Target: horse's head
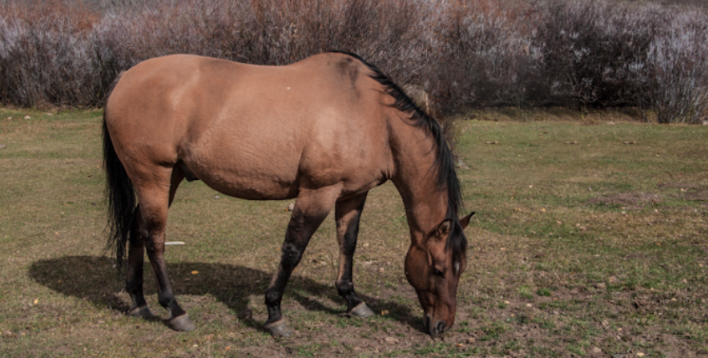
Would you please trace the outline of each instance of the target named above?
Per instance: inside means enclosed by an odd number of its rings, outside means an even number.
[[[405,271],[408,281],[415,289],[424,312],[423,322],[427,331],[432,337],[439,337],[454,324],[456,309],[456,295],[459,279],[466,266],[465,246],[460,247],[454,243],[466,243],[463,230],[468,224],[473,213],[459,220],[445,220],[429,233],[420,245],[412,244],[405,259]]]

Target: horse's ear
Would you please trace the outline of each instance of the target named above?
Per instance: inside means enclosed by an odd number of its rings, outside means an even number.
[[[466,216],[459,220],[460,223],[463,229],[465,229],[468,225],[471,218],[475,213],[476,212],[471,212],[470,214]]]
[[[446,219],[448,220],[445,220],[440,224],[436,230],[436,235],[439,239],[443,239],[446,238],[449,233],[451,228],[452,222],[450,219]]]

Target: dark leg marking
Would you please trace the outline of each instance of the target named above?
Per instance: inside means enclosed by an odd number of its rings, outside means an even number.
[[[342,201],[336,204],[335,214],[337,227],[337,240],[340,247],[340,257],[339,272],[337,280],[335,284],[339,294],[347,301],[347,314],[362,317],[367,317],[374,314],[357,295],[354,289],[353,280],[353,256],[355,251],[359,229],[359,224],[367,193],[361,195],[348,200]]]
[[[267,306],[269,316],[264,327],[270,331],[272,335],[277,337],[290,335],[293,331],[290,331],[282,320],[281,303],[284,290],[293,270],[299,263],[311,237],[326,217],[327,213],[316,215],[306,216],[296,207],[289,223],[284,242],[281,249],[282,253],[278,270],[265,293],[265,302]]]
[[[140,232],[140,227],[142,224],[139,205],[135,212],[135,216],[129,239],[129,262],[126,280],[126,291],[130,294],[132,305],[128,313],[131,316],[146,318],[153,318],[154,316],[149,309],[145,300],[143,292],[143,283],[144,247],[144,242]]]

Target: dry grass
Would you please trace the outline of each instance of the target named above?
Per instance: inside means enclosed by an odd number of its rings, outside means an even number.
[[[114,260],[103,252],[105,216],[100,165],[100,111],[63,112],[51,116],[38,112],[1,109],[0,118],[0,169],[0,261],[0,355],[7,356],[257,356],[472,356],[557,357],[606,355],[647,356],[699,356],[708,354],[706,279],[708,162],[705,155],[708,127],[647,125],[591,112],[586,123],[542,120],[543,112],[527,113],[526,122],[503,120],[508,114],[496,114],[498,121],[458,121],[457,153],[471,169],[461,170],[467,209],[478,211],[468,235],[472,246],[468,269],[464,274],[459,294],[457,323],[442,341],[433,342],[422,331],[421,311],[412,290],[403,277],[402,260],[409,241],[402,203],[390,183],[372,191],[364,214],[354,270],[358,290],[376,312],[389,311],[365,321],[336,317],[346,308],[334,289],[337,251],[331,217],[315,235],[285,294],[284,311],[297,336],[277,342],[259,328],[266,317],[262,294],[274,270],[288,216],[287,202],[250,202],[223,197],[198,182],[183,184],[170,214],[168,239],[187,242],[185,246],[169,247],[166,260],[179,298],[199,328],[191,333],[174,333],[159,321],[144,321],[123,316],[129,302],[112,267]],[[148,301],[158,315],[167,314],[157,305],[152,275],[146,265]],[[486,111],[476,117],[495,117]]]

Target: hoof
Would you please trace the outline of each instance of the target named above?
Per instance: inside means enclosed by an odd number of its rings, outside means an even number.
[[[170,328],[176,331],[192,331],[196,329],[196,327],[187,314],[186,314],[167,320],[166,323]]]
[[[288,337],[292,335],[293,331],[287,327],[287,326],[282,318],[281,320],[271,323],[264,325],[264,328],[269,331],[271,335],[275,338]]]
[[[147,305],[143,305],[145,306],[138,307],[134,307],[128,311],[128,315],[139,318],[150,319],[156,318],[155,317],[150,310]]]
[[[363,318],[374,316],[376,314],[363,302],[362,302],[348,312],[348,315],[351,316]]]

